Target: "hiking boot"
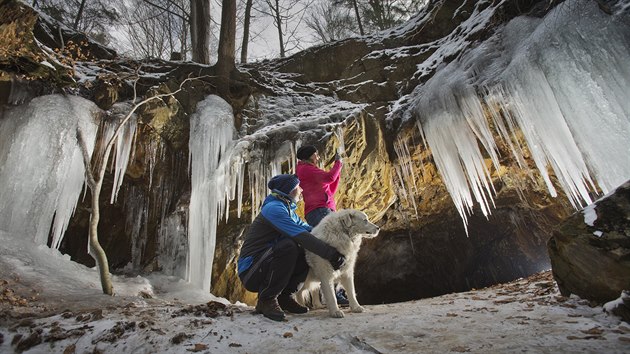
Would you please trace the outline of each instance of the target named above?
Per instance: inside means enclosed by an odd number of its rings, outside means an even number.
[[[346,307],[349,306],[349,301],[346,296],[345,290],[344,289],[340,289],[335,293],[338,306],[342,307]]]
[[[303,314],[308,312],[308,308],[300,305],[288,294],[280,294],[278,297],[278,302],[280,306],[284,311],[295,314]]]
[[[285,314],[280,307],[276,298],[266,299],[260,299],[259,297],[256,307],[256,312],[261,313],[266,317],[272,320],[277,321],[283,321],[285,318]]]

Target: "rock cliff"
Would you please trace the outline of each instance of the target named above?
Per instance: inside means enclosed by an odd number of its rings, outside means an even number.
[[[463,52],[488,40],[499,26],[518,16],[541,17],[562,1],[485,1],[431,1],[412,24],[395,29],[388,34],[349,39],[306,50],[288,58],[244,65],[232,74],[230,87],[222,97],[231,104],[239,139],[251,139],[252,160],[266,161],[274,156],[286,141],[317,144],[328,167],[337,148],[344,147],[344,168],[337,198],[338,207],[362,209],[383,228],[379,237],[363,244],[355,274],[360,301],[367,304],[407,300],[482,287],[535,273],[550,266],[545,247],[554,227],[574,210],[564,195],[550,197],[542,177],[532,172],[536,163],[525,146],[521,162],[511,156],[509,144],[496,135],[501,158],[497,167],[488,155],[485,162],[495,191],[493,212],[486,218],[477,206],[471,212],[466,229],[440,174],[433,157],[416,126],[396,111],[391,102],[400,101]],[[165,269],[160,257],[185,258],[183,254],[164,249],[164,244],[187,244],[185,231],[191,186],[188,163],[189,118],[201,100],[209,94],[218,94],[213,67],[184,63],[156,61],[139,62],[117,57],[112,51],[85,44],[92,49],[92,57],[72,59],[73,72],[57,73],[33,60],[41,49],[34,48],[28,53],[10,53],[24,60],[0,61],[0,76],[14,99],[7,100],[15,105],[35,95],[73,91],[91,99],[111,115],[115,115],[114,103],[129,101],[135,94],[145,98],[157,92],[173,92],[188,75],[207,77],[187,85],[183,91],[167,99],[153,101],[137,111],[138,135],[119,197],[113,205],[103,201],[99,232],[114,271],[130,267],[137,273]],[[228,222],[220,222],[217,228],[217,242],[212,275],[212,294],[251,303],[256,298],[242,289],[234,271],[239,248],[253,213],[252,190],[244,188],[242,213],[238,218],[236,203],[230,205]],[[91,258],[85,254],[89,200],[82,200],[66,233],[61,249],[80,262],[93,266]],[[440,42],[449,37],[458,37],[466,44],[418,74],[417,68],[440,48]],[[44,45],[55,46],[40,30],[48,25],[36,24],[37,14],[28,11],[26,25],[13,17],[2,16],[4,32],[14,24],[25,25]],[[494,7],[484,27],[467,30],[461,25],[488,7]],[[315,119],[265,131],[269,126],[311,114]],[[79,83],[68,84],[77,72],[86,73],[89,66],[91,75]],[[246,171],[243,183],[247,187],[256,178],[251,169]],[[26,90],[19,87],[24,77],[34,78]],[[52,75],[57,79],[55,86],[44,84]],[[3,0],[3,11],[16,3]],[[487,120],[491,121],[490,107],[486,106]]]

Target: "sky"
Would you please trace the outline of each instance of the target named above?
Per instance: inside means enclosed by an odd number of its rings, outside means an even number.
[[[276,322],[252,313],[253,308],[241,303],[231,304],[226,300],[197,290],[180,280],[162,276],[114,277],[115,296],[102,295],[96,270],[73,262],[55,250],[33,244],[23,237],[0,232],[0,339],[0,353],[72,353],[99,352],[106,353],[181,353],[189,352],[220,353],[441,353],[522,353],[626,353],[630,342],[630,325],[577,297],[561,297],[548,270],[529,278],[478,290],[395,304],[367,305],[365,313],[351,313],[347,308],[343,319],[330,318],[326,310],[313,310],[304,315],[288,315],[285,322]]]

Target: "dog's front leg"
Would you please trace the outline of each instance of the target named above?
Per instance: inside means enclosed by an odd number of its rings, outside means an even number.
[[[336,318],[343,318],[344,316],[343,312],[339,308],[337,304],[334,289],[334,283],[333,279],[322,279],[321,286],[321,290],[324,296],[325,301],[327,306],[329,310],[330,316]]]
[[[339,281],[346,291],[350,307],[352,312],[363,312],[366,310],[357,302],[356,295],[353,277],[354,278],[352,273],[348,274],[341,274]]]

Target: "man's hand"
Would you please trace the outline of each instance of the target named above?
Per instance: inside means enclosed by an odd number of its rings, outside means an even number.
[[[338,161],[342,162],[342,158],[340,154],[338,153],[336,153],[334,159],[336,160],[334,161]]]
[[[336,250],[332,257],[328,259],[334,270],[338,270],[344,265],[345,261],[345,256],[337,251]]]

